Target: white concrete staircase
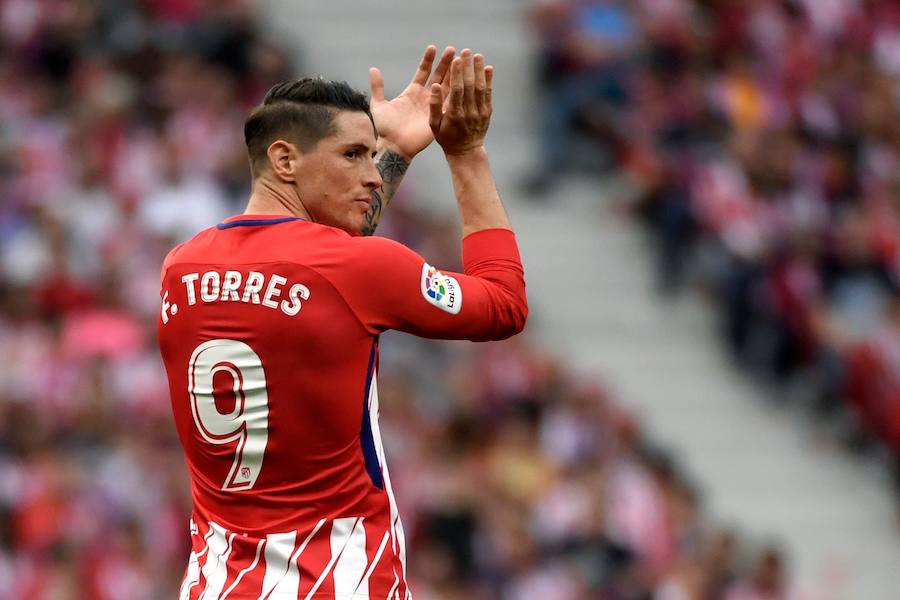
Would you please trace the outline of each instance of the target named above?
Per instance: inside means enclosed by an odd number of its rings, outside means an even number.
[[[523,14],[529,3],[518,0],[410,0],[305,2],[298,0],[265,0],[267,24],[287,41],[300,40],[308,64],[326,76],[347,80],[365,90],[368,66],[381,67],[390,93],[403,87],[426,43],[476,48],[496,67],[495,116],[488,144],[497,179],[519,234],[527,269],[533,334],[568,359],[575,369],[602,377],[643,420],[656,440],[675,450],[692,477],[700,483],[712,514],[757,538],[781,540],[791,555],[794,580],[823,600],[900,600],[900,538],[888,486],[879,470],[818,443],[804,422],[764,401],[758,388],[747,384],[730,369],[714,337],[712,314],[695,298],[687,297],[670,304],[652,295],[652,263],[641,232],[610,210],[611,190],[586,181],[564,181],[551,204],[534,206],[518,199],[515,182],[530,163],[535,116],[529,81],[531,49]],[[450,181],[439,153],[431,148],[411,169],[409,181],[429,205],[454,210]]]

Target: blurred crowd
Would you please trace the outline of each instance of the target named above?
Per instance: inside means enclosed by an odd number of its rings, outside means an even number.
[[[559,175],[576,159],[566,150],[588,141],[601,149],[590,168],[624,174],[636,191],[638,211],[652,228],[658,248],[658,284],[663,293],[678,290],[684,282],[699,283],[719,310],[726,347],[736,362],[772,385],[775,397],[799,397],[821,417],[821,427],[843,440],[887,449],[900,458],[900,124],[900,3],[892,0],[539,0],[532,13],[541,52],[540,79],[545,101],[540,162],[526,182],[526,189],[538,197],[551,189]]]
[[[249,172],[240,133],[245,114],[271,84],[297,74],[282,46],[261,35],[253,0],[0,0],[0,600],[131,600],[173,598],[187,561],[190,497],[154,334],[159,310],[158,277],[163,255],[176,243],[244,208]],[[786,565],[777,547],[750,544],[705,518],[699,491],[679,471],[671,458],[642,439],[640,424],[619,408],[602,387],[579,381],[525,337],[490,345],[427,342],[388,334],[383,341],[383,430],[409,538],[413,585],[420,599],[589,600],[788,600]],[[455,227],[440,218],[411,210],[400,195],[385,222],[387,233],[446,265],[459,267]]]

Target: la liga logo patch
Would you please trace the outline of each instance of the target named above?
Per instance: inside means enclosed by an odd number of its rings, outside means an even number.
[[[450,276],[445,275],[427,263],[423,263],[421,282],[421,291],[425,300],[444,311],[453,314],[458,314],[461,308],[462,300],[461,289],[457,280]]]
[[[426,277],[427,295],[434,300],[441,301],[446,294],[447,290],[444,283],[440,277],[435,275],[441,275],[432,268]]]

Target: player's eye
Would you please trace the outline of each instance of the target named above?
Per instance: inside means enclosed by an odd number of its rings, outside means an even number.
[[[357,152],[354,150],[349,150],[351,151],[346,151],[344,154],[345,157],[349,159],[353,159],[357,157]]]
[[[375,158],[377,153],[376,151],[372,151],[371,154],[371,158]]]

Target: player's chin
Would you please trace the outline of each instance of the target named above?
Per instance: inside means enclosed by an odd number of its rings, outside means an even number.
[[[347,226],[346,228],[348,231],[361,232],[368,229],[366,216],[367,210],[353,210],[347,215],[346,222]]]
[[[365,220],[366,216],[370,209],[370,204],[366,202],[358,201],[354,201],[354,205],[351,211],[350,210],[351,214],[354,219],[360,219]]]

